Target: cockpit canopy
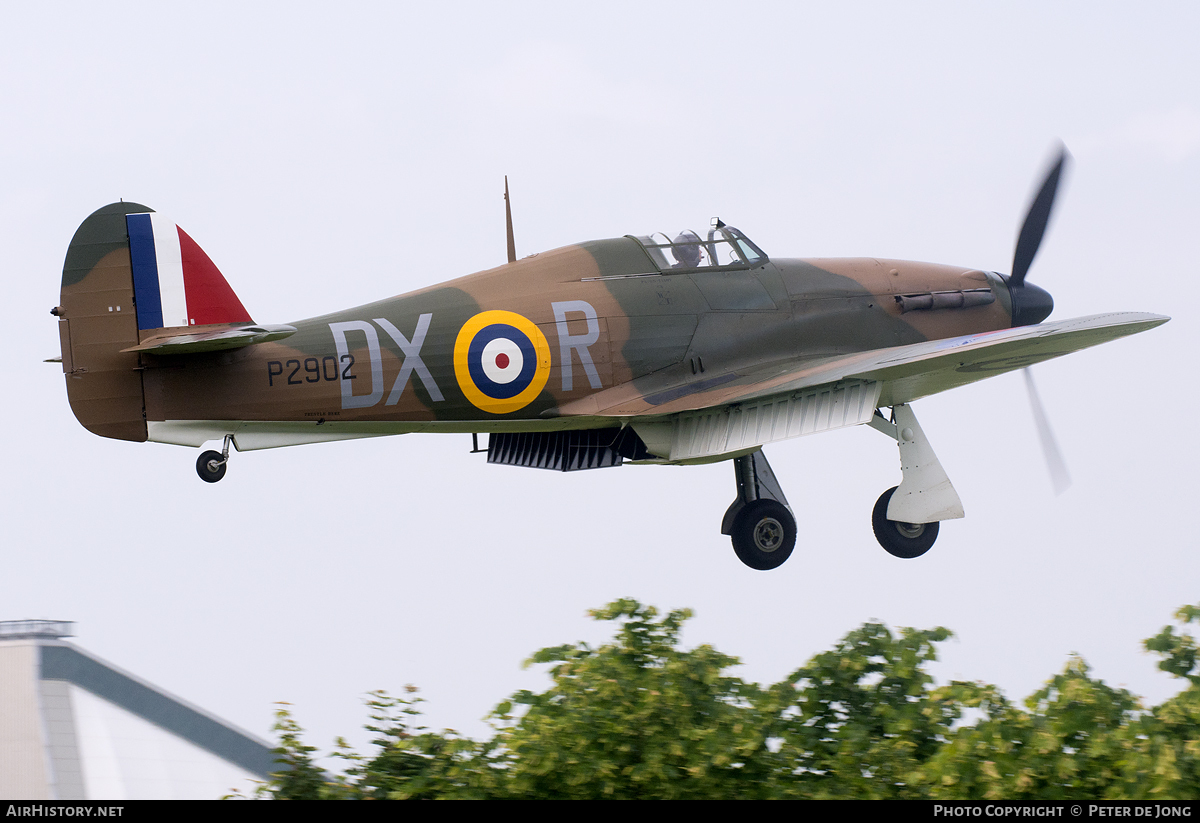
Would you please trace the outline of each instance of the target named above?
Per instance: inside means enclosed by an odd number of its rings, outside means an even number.
[[[681,231],[673,237],[660,233],[635,237],[661,271],[715,268],[744,268],[758,266],[767,262],[768,257],[739,230],[714,219],[705,239],[692,230]]]

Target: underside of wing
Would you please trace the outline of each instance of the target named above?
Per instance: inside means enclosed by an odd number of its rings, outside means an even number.
[[[1149,329],[1168,321],[1167,317],[1139,312],[1093,316],[857,353],[786,363],[776,363],[644,391],[626,383],[560,410],[564,413],[628,418],[652,452],[672,461],[701,462],[746,452],[770,442],[867,422],[876,408],[903,403]]]
[[[868,367],[858,367],[852,376],[882,383],[880,406],[904,403],[993,376],[1023,368],[1103,343],[1150,329],[1169,321],[1167,316],[1139,313],[1121,313],[1092,316],[971,336],[911,345],[880,357]]]

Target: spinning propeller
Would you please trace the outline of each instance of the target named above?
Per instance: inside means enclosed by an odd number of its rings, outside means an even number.
[[[1053,299],[1049,293],[1026,280],[1028,270],[1039,248],[1051,215],[1061,175],[1069,155],[1064,145],[1056,161],[1049,170],[1027,213],[1017,241],[1011,275],[1003,277],[1009,289],[1012,307],[1012,322],[1014,327],[1037,324],[1050,315],[1053,309]],[[1050,428],[1046,414],[1036,390],[1030,370],[1027,366],[1023,372],[1040,440],[1055,492],[1060,495],[1071,484],[1064,460]]]

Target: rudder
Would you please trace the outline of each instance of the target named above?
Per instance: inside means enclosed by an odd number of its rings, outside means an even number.
[[[253,321],[212,261],[186,233],[142,204],[121,202],[98,209],[81,224],[70,242],[64,265],[58,314],[63,365],[70,405],[80,423],[98,436],[144,442],[147,438],[141,355],[127,350],[164,328],[210,326]]]

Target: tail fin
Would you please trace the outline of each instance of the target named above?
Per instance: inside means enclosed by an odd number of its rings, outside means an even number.
[[[146,441],[146,418],[142,376],[142,354],[124,351],[167,328],[223,325],[253,321],[216,266],[184,231],[143,205],[123,202],[105,206],[88,217],[76,232],[67,251],[58,310],[62,359],[69,400],[74,414],[86,429],[102,436],[135,441]]]

